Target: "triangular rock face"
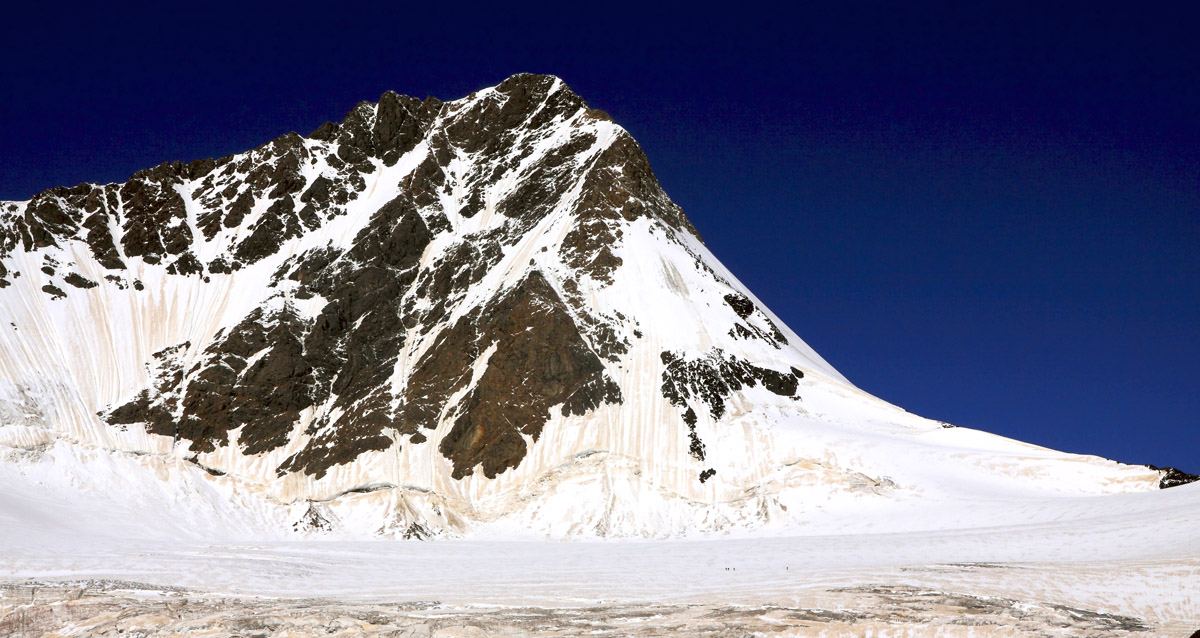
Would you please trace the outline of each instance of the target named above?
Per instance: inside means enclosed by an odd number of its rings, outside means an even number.
[[[589,342],[582,336],[566,305],[539,271],[533,271],[512,288],[460,318],[451,329],[445,330],[418,361],[406,387],[405,422],[433,427],[450,408],[454,425],[439,445],[439,450],[454,463],[453,478],[462,478],[478,464],[489,479],[518,464],[526,453],[525,435],[536,440],[553,409],[560,409],[562,416],[583,415],[605,403],[620,404],[622,394]],[[449,398],[466,391],[456,406],[451,406]],[[477,365],[482,367],[482,373],[472,374]]]
[[[4,203],[0,230],[0,445],[23,447],[64,443],[192,464],[213,480],[286,508],[258,523],[298,529],[309,501],[324,501],[321,528],[368,534],[465,532],[493,522],[558,534],[669,534],[805,519],[807,495],[887,498],[924,489],[920,471],[906,477],[893,449],[873,455],[855,447],[854,431],[910,442],[916,432],[931,441],[957,435],[858,391],[755,300],[704,247],[691,224],[661,189],[637,143],[602,112],[594,111],[554,76],[521,75],[452,103],[387,94],[304,138],[290,133],[243,155],[149,168],[124,183],[51,189],[26,202]],[[1104,463],[1078,470],[1063,455],[1006,442],[994,444],[994,475],[1049,486],[1017,460],[1040,455],[1076,489],[1089,491],[1095,477],[1136,490],[1158,475]],[[934,445],[915,456],[950,457]]]

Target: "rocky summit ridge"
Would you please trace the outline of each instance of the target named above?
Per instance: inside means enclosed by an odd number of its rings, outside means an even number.
[[[634,138],[553,76],[520,74],[457,101],[386,94],[303,137],[290,132],[254,150],[213,160],[167,163],[136,173],[125,183],[49,189],[24,202],[3,202],[0,223],[0,443],[14,450],[88,449],[135,457],[147,473],[177,472],[222,486],[264,525],[299,531],[424,536],[505,524],[554,534],[661,535],[805,520],[815,493],[827,500],[914,497],[935,482],[909,466],[889,467],[891,453],[869,454],[845,443],[858,435],[934,442],[913,458],[939,458],[965,436],[887,404],[855,388],[774,316],[709,253],[681,209],[666,196]],[[1154,483],[1162,472],[1060,454],[990,436],[994,480],[1070,490],[1135,490]]]

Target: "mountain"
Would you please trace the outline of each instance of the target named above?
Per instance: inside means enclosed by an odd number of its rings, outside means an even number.
[[[1057,452],[911,415],[857,388],[782,323],[711,254],[681,209],[665,195],[640,147],[628,133],[553,77],[523,74],[450,103],[388,93],[306,136],[289,133],[251,151],[214,160],[160,164],[117,184],[56,188],[0,207],[0,478],[6,492],[58,503],[78,532],[251,537],[415,537],[530,533],[553,536],[670,536],[732,530],[838,530],[878,524],[895,531],[997,524],[1010,519],[1019,500],[1024,521],[1060,515],[1040,505],[1063,497],[1141,491],[1190,480],[1184,474]],[[37,518],[9,500],[10,519],[37,529]]]

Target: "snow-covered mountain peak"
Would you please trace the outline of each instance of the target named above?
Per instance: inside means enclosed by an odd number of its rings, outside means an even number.
[[[115,184],[50,189],[25,202],[3,202],[0,218],[0,446],[61,458],[67,449],[136,457],[149,478],[178,472],[192,477],[171,485],[214,484],[228,490],[219,502],[259,525],[382,536],[519,529],[558,535],[665,535],[777,524],[812,524],[870,502],[882,510],[973,495],[1087,494],[1150,488],[1162,473],[1042,449],[917,418],[854,387],[755,298],[706,248],[681,210],[665,195],[634,138],[552,76],[522,74],[453,102],[388,93],[303,137],[291,132],[248,152],[213,160],[161,164]]]

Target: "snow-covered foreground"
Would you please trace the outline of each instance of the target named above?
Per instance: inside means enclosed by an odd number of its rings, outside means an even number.
[[[847,603],[845,590],[870,591],[940,592],[1071,608],[1134,618],[1163,635],[1188,635],[1200,626],[1200,484],[1155,492],[1060,499],[1060,520],[1027,523],[1029,508],[1042,513],[1054,505],[1045,501],[1010,504],[1012,525],[939,531],[660,541],[409,541],[221,543],[144,541],[80,535],[6,525],[0,535],[4,548],[0,579],[8,583],[113,579],[182,588],[211,595],[315,598],[343,602],[437,601],[443,605],[557,608],[571,606],[674,604],[769,606],[817,610]]]
[[[6,449],[0,469],[0,582],[19,602],[0,603],[0,628],[10,633],[38,612],[42,629],[60,629],[73,622],[135,617],[159,603],[146,587],[176,588],[172,596],[200,601],[217,616],[159,618],[160,636],[214,630],[215,617],[235,628],[247,617],[286,617],[298,628],[324,626],[339,614],[377,618],[379,608],[422,601],[421,610],[400,613],[380,627],[427,626],[425,614],[468,614],[452,621],[480,627],[473,614],[486,612],[491,635],[538,635],[522,614],[534,613],[547,628],[588,616],[601,625],[616,617],[631,618],[673,635],[721,635],[722,622],[759,631],[786,629],[804,635],[1124,635],[1133,626],[1143,635],[1188,636],[1200,625],[1200,483],[1162,490],[1089,495],[1078,480],[1047,483],[1062,489],[1013,489],[1007,479],[986,490],[987,473],[934,475],[913,495],[867,483],[839,498],[823,498],[818,490],[799,490],[800,524],[763,524],[755,529],[687,538],[648,540],[551,540],[499,520],[464,538],[429,541],[359,540],[342,532],[295,529],[309,505],[281,503],[247,490],[233,477],[212,475],[175,456],[111,453],[61,441],[47,447]],[[996,442],[997,438],[961,428],[931,431],[938,437],[959,437],[958,447],[929,446],[931,458],[1005,459],[989,447],[972,454],[969,441]],[[343,522],[343,529],[373,529],[353,519],[359,506],[373,512],[391,489],[350,495],[320,511]],[[920,468],[922,445],[889,442],[896,467]],[[1109,466],[1098,459],[1078,457],[1061,467],[1100,472]],[[135,582],[129,595],[100,592],[97,583]],[[870,461],[872,437],[864,436],[845,446]],[[1025,462],[1020,455],[1059,454],[1013,443],[1012,463]],[[615,632],[654,635],[645,624]],[[647,507],[631,495],[624,508]],[[55,599],[72,599],[71,615]],[[1009,630],[987,634],[978,624]],[[352,622],[347,632],[367,631]]]
[[[729,636],[789,636],[1028,637],[1032,638],[1185,635],[1169,628],[1151,626],[1134,617],[1098,613],[1062,605],[894,587],[859,587],[809,592],[805,606],[654,603],[599,604],[568,607],[461,607],[432,601],[392,602],[199,596],[192,592],[112,581],[80,581],[57,587],[36,583],[0,587],[0,631],[16,635],[157,637],[162,636],[297,636],[445,638],[489,636],[519,637],[534,636],[685,636],[689,638],[723,638]]]

